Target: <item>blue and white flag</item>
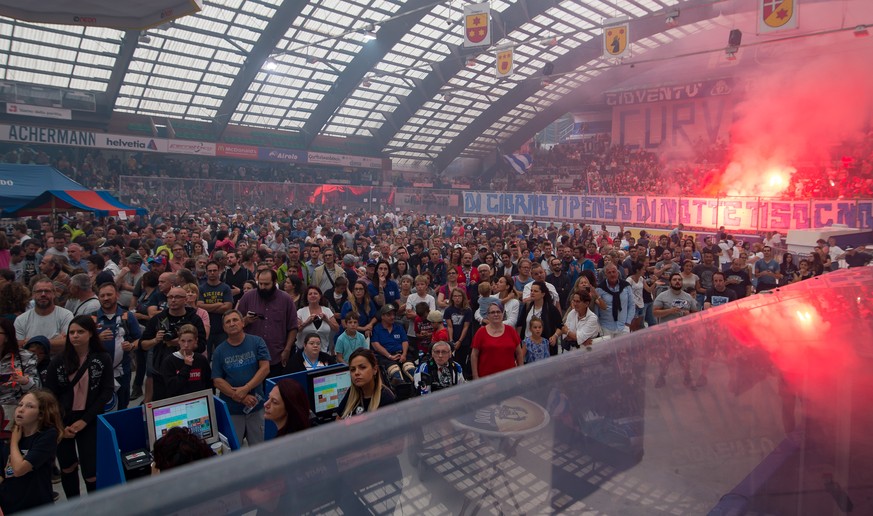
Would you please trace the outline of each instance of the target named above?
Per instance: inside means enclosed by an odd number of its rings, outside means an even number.
[[[508,163],[518,174],[523,175],[531,168],[533,163],[532,156],[529,154],[513,154],[509,155],[503,155],[503,157]]]

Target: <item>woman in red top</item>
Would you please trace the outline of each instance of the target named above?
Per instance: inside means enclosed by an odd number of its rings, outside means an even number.
[[[488,308],[487,315],[487,324],[479,329],[474,336],[472,344],[471,364],[473,380],[493,374],[522,365],[524,356],[519,335],[513,328],[504,324],[504,308],[501,302],[495,301]]]

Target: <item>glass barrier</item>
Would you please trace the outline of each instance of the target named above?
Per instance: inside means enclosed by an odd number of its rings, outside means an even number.
[[[853,509],[856,514],[873,514],[870,477],[873,473],[873,413],[870,402],[873,391],[873,268],[859,268],[832,273],[691,316],[524,367],[220,457],[207,460],[43,510],[42,514],[185,514],[402,514],[675,514],[837,514]]]

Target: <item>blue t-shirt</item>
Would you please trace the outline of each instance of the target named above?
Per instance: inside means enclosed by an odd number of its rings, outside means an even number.
[[[364,326],[368,325],[373,318],[376,317],[377,308],[374,302],[370,301],[369,309],[369,313],[359,313],[359,325]],[[352,311],[352,306],[350,302],[346,301],[343,305],[341,309],[341,320],[344,320],[347,314]]]
[[[400,290],[398,284],[393,280],[388,280],[388,281],[384,289],[385,304],[391,303],[396,305],[396,301],[400,298]],[[372,300],[379,294],[379,290],[375,283],[370,283],[368,286],[368,292]]]
[[[230,344],[225,340],[214,349],[212,360],[212,379],[224,379],[233,387],[241,387],[250,381],[259,370],[259,360],[270,362],[270,355],[266,343],[261,337],[253,335],[246,335],[243,341],[237,347]],[[220,397],[226,403],[231,414],[243,414],[244,405],[235,401],[221,392]],[[254,396],[260,395],[261,400],[254,410],[260,410],[263,406],[264,394],[263,385],[259,384],[249,393]]]
[[[363,334],[359,332],[356,332],[355,337],[350,337],[344,330],[338,337],[335,346],[335,353],[342,356],[346,362],[348,362],[350,354],[359,348],[369,348],[369,344]]]
[[[371,342],[377,342],[391,354],[402,353],[402,342],[408,342],[408,338],[406,332],[400,324],[394,323],[390,331],[385,328],[383,324],[379,323],[374,326]]]

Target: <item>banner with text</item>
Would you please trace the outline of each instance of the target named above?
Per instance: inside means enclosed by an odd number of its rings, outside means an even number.
[[[727,141],[733,117],[735,97],[729,96],[719,96],[633,105],[621,105],[613,108],[612,141],[620,145],[625,145],[633,149],[653,150],[657,149],[692,148],[701,140],[710,146],[719,140]]]
[[[538,218],[585,222],[604,222],[629,225],[675,226],[678,222],[690,227],[715,229],[723,225],[729,231],[762,231],[822,228],[837,224],[860,229],[873,229],[873,200],[827,200],[791,201],[757,198],[729,198],[725,199],[686,197],[591,196],[556,194],[497,193],[469,191],[464,193],[464,213],[468,215],[493,216],[511,216],[515,218]]]

